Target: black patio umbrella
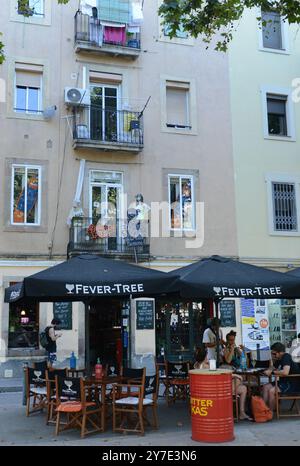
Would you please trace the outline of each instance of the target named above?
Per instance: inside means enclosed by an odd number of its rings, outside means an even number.
[[[10,303],[20,301],[24,302],[29,301],[49,302],[56,301],[81,301],[90,302],[93,298],[108,297],[120,297],[153,295],[166,293],[174,282],[177,276],[116,260],[102,258],[96,255],[79,255],[58,265],[52,267],[25,278],[23,282],[5,289],[5,302]],[[173,286],[173,291],[177,288]]]
[[[193,299],[213,299],[215,303],[216,313],[216,317],[219,317],[219,302],[224,298],[251,298],[255,299],[262,298],[266,299],[279,298],[300,298],[300,278],[274,271],[261,267],[255,266],[224,257],[215,255],[208,258],[205,258],[190,265],[169,273],[172,275],[180,275],[176,282],[175,280],[174,286],[179,288],[182,297]],[[217,357],[219,361],[219,333],[217,330]]]
[[[290,271],[286,272],[286,275],[293,276],[300,278],[300,267],[297,268]]]
[[[290,274],[285,274],[267,269],[263,267],[259,267],[221,256],[214,255],[208,258],[205,258],[192,264],[168,273],[171,275],[177,275],[178,279],[174,282],[174,286],[180,289],[180,293],[182,297],[191,298],[207,298],[218,300],[225,298],[252,298],[257,299],[262,298],[266,299],[279,298],[300,298],[300,280]]]

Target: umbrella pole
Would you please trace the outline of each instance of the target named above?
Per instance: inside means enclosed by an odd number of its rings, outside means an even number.
[[[217,356],[216,367],[218,368],[220,364],[220,345],[219,330],[219,326],[217,322],[216,342],[216,352]],[[218,320],[219,318],[219,300],[215,300],[214,302],[215,306],[215,315]]]
[[[85,367],[88,375],[90,375],[90,330],[89,326],[90,322],[90,312],[89,314],[90,307],[88,302],[85,302]]]

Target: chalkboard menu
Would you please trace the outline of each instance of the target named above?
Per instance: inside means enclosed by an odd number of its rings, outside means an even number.
[[[136,326],[137,330],[146,329],[154,329],[154,303],[151,299],[151,301],[147,300],[136,301]]]
[[[54,318],[58,319],[62,322],[59,326],[60,329],[65,330],[71,330],[72,328],[72,303],[70,302],[54,302],[53,305],[53,312]]]
[[[220,305],[221,327],[235,327],[236,325],[235,301],[233,300],[221,300]]]

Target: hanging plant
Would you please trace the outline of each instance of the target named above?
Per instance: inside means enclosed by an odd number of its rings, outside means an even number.
[[[96,229],[96,226],[94,224],[90,224],[87,230],[87,233],[89,237],[93,240],[95,240],[99,237],[98,236]]]

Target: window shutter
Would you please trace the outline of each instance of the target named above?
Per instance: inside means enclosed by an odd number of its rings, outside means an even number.
[[[267,103],[268,113],[283,115],[286,113],[286,104],[287,100],[286,96],[268,96],[267,99]]]
[[[166,92],[167,114],[167,124],[175,125],[188,126],[189,124],[187,113],[187,104],[188,90],[184,88],[167,87]]]
[[[98,0],[98,16],[101,21],[110,21],[120,23],[126,23],[126,24],[130,23],[131,11],[131,6],[129,0]]]
[[[16,71],[16,85],[19,86],[39,88],[41,87],[41,79],[43,71],[43,67],[39,65],[16,63],[15,69]]]

